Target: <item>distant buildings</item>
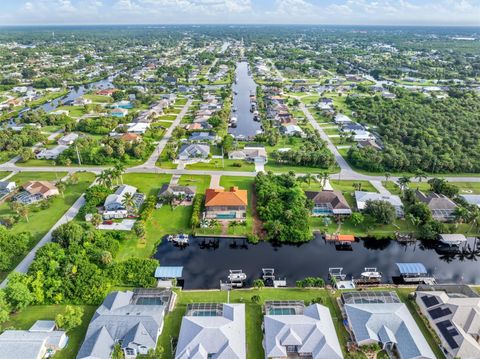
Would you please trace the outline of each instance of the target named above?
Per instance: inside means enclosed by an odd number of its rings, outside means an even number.
[[[175,355],[175,359],[191,359],[195,358],[204,359],[209,358],[242,359],[246,359],[245,309],[245,304],[195,303],[194,303],[187,306],[187,311],[182,320],[178,342]]]
[[[293,301],[286,301],[282,302],[265,302],[264,330],[264,337],[263,344],[265,351],[265,359],[271,358],[280,359],[305,357],[315,359],[343,359],[343,354],[336,333],[330,312],[328,308],[319,304],[313,304],[305,308],[303,302]]]
[[[240,150],[236,150],[229,152],[228,157],[229,159],[240,160],[244,160],[250,162],[263,163],[267,163],[267,153],[264,147],[248,146]]]
[[[356,344],[360,346],[374,344],[379,344],[382,348],[388,352],[392,352],[402,359],[432,359],[436,358],[430,347],[405,304],[401,302],[395,292],[344,292],[342,295],[342,300],[349,328]]]
[[[205,218],[209,219],[226,220],[237,220],[246,219],[246,212],[248,204],[248,192],[245,190],[241,190],[237,187],[233,187],[226,191],[222,189],[207,189],[205,200]]]
[[[0,336],[0,359],[39,359],[48,357],[52,357],[55,352],[64,348],[68,342],[68,338],[65,331],[56,330],[55,321],[45,320],[37,320],[29,330],[5,330]]]
[[[119,291],[110,293],[105,299],[101,306],[97,309],[90,323],[83,343],[76,358],[81,359],[110,359],[115,345],[119,345],[123,352],[126,359],[136,358],[140,354],[147,354],[149,350],[156,348],[158,339],[162,331],[165,314],[172,309],[175,294],[168,290],[146,289],[139,289],[134,291]]]
[[[435,285],[431,286],[421,285],[416,289],[416,301],[422,313],[427,319],[434,330],[440,339],[444,352],[449,359],[457,358],[468,359],[480,358],[480,345],[479,341],[480,329],[480,297],[476,292],[466,285]]]

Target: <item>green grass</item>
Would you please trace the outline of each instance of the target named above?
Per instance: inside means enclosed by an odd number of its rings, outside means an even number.
[[[61,110],[65,110],[69,111],[69,116],[72,117],[80,117],[87,113],[85,111],[85,110],[83,106],[61,106],[56,109],[57,111]]]
[[[9,179],[16,182],[18,186],[22,185],[30,180],[35,180],[54,181],[59,180],[65,176],[68,172],[19,172]]]
[[[90,99],[92,102],[97,103],[112,103],[113,101],[112,97],[108,96],[92,94],[82,95],[85,99]]]
[[[178,184],[180,185],[189,186],[196,186],[197,188],[197,193],[202,194],[204,194],[207,188],[209,188],[211,177],[207,175],[182,175],[179,180]]]
[[[137,187],[140,192],[144,193],[148,196],[156,196],[158,192],[162,185],[170,183],[171,175],[164,174],[143,173],[129,173],[123,175],[123,183]]]
[[[391,193],[395,195],[400,195],[401,193],[401,191],[399,187],[395,182],[391,181],[382,181],[383,186]]]
[[[48,93],[37,100],[29,102],[28,105],[31,108],[42,105],[43,104],[47,102],[63,96],[67,94],[68,94],[69,91],[65,90],[64,91],[54,92]]]
[[[333,167],[327,170],[315,167],[310,167],[298,166],[288,165],[277,163],[273,161],[269,161],[265,166],[265,171],[271,171],[275,173],[287,173],[292,171],[297,174],[302,173],[318,174],[322,172],[326,171],[330,173],[334,173],[338,171],[337,167]]]
[[[10,174],[12,172],[4,171],[0,171],[0,180],[1,180]]]
[[[243,161],[238,160],[224,159],[222,162],[222,159],[211,159],[210,163],[203,163],[203,162],[192,164],[187,165],[185,169],[198,170],[221,170],[243,172],[253,172],[255,168],[254,164]],[[234,166],[235,163],[240,163],[241,167]]]
[[[79,183],[72,185],[67,185],[64,196],[60,195],[52,198],[48,209],[35,211],[31,210],[28,217],[28,222],[22,217],[11,229],[12,233],[29,232],[32,237],[31,247],[37,243],[64,214],[73,204],[91,183],[94,179],[93,173],[78,173]],[[11,177],[20,185],[30,180],[55,180],[55,173],[41,173],[23,172]],[[0,206],[0,217],[7,216],[12,216],[16,215],[10,208],[8,203],[2,203]],[[5,278],[9,272],[0,272],[0,279]],[[13,269],[24,257],[20,257],[13,265]],[[65,175],[58,174],[58,179],[60,179]]]
[[[252,359],[262,359],[265,357],[262,345],[263,336],[261,325],[263,320],[262,307],[265,300],[303,300],[309,303],[314,299],[321,298],[323,303],[330,309],[335,327],[342,347],[346,347],[345,346],[348,335],[343,325],[340,310],[336,303],[326,290],[322,289],[298,289],[294,288],[282,289],[264,288],[260,290],[236,290],[231,292],[230,297],[230,303],[245,303],[246,317],[246,326],[247,358]],[[187,304],[198,302],[208,302],[227,303],[227,293],[223,291],[178,291],[178,301],[175,310],[167,315],[164,325],[164,329],[159,340],[159,345],[165,349],[164,354],[166,358],[172,358],[173,354],[170,349],[170,342],[171,338],[178,337],[182,317],[185,313]],[[251,302],[251,296],[257,295],[261,298],[258,304]]]
[[[30,306],[22,311],[11,316],[10,320],[3,324],[3,328],[7,328],[12,327],[19,330],[27,330],[38,320],[54,320],[56,315],[64,312],[66,307],[65,305],[40,305],[38,306]],[[75,357],[84,338],[89,323],[96,309],[96,306],[89,306],[83,305],[84,314],[82,318],[82,324],[76,328],[67,333],[69,338],[67,346],[62,350],[56,353],[54,357],[56,359],[70,359]]]
[[[449,182],[449,183],[458,187],[459,189],[459,194],[480,194],[480,182]],[[408,184],[408,186],[413,189],[420,189],[421,191],[428,192],[430,189],[430,185],[426,182],[412,182]]]

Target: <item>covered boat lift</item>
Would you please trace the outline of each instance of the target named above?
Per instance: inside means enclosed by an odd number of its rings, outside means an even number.
[[[396,263],[396,265],[400,271],[400,275],[402,279],[405,283],[418,283],[431,284],[435,284],[435,280],[434,277],[428,275],[426,267],[421,263]]]

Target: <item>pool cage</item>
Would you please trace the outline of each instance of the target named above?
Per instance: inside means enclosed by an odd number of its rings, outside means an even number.
[[[186,316],[207,316],[211,317],[218,316],[223,316],[223,303],[192,303],[187,305]]]
[[[342,300],[344,304],[359,304],[382,303],[401,303],[400,299],[395,292],[391,291],[364,291],[362,292],[344,292],[342,295]]]
[[[303,301],[266,301],[264,305],[264,311],[265,315],[302,315],[304,311],[305,305]]]

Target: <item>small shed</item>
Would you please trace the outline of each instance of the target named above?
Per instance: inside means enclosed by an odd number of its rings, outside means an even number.
[[[181,278],[183,273],[183,266],[158,266],[155,271],[155,277],[157,280],[157,287],[170,288],[174,285],[174,281]]]

